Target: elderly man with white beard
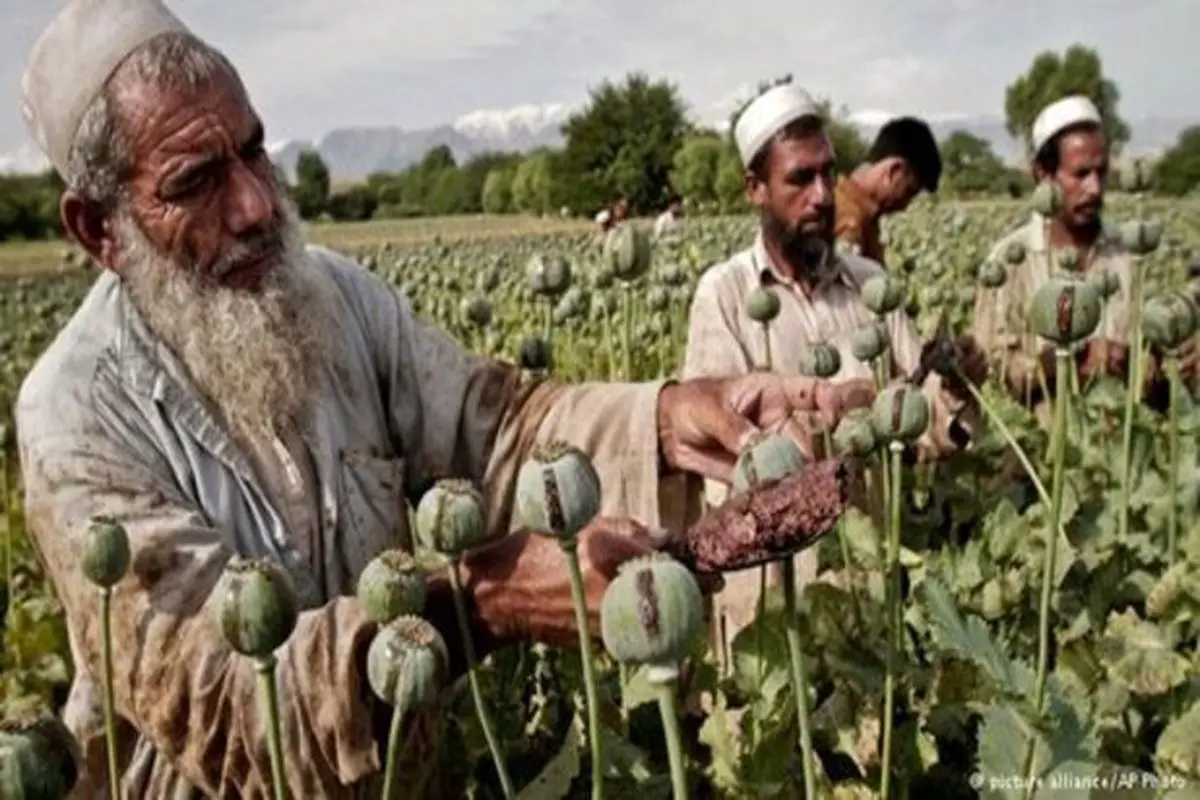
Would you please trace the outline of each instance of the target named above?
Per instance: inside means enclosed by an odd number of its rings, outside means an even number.
[[[658,488],[678,473],[727,481],[738,450],[758,429],[782,430],[795,413],[823,412],[831,422],[848,402],[870,402],[868,381],[831,385],[768,375],[645,384],[568,386],[523,378],[518,368],[472,355],[413,315],[405,298],[354,263],[326,250],[305,247],[265,151],[263,127],[233,66],[156,0],[71,0],[35,44],[23,79],[24,110],[31,132],[68,185],[60,204],[63,226],[103,271],[77,311],[24,380],[16,410],[29,532],[66,612],[75,676],[63,715],[84,753],[78,796],[106,796],[98,618],[94,592],[81,577],[80,552],[90,520],[103,515],[127,527],[133,555],[130,573],[114,590],[112,607],[121,791],[127,797],[265,796],[271,775],[252,666],[235,657],[220,636],[212,615],[212,589],[231,555],[272,558],[286,569],[304,608],[290,640],[277,652],[287,787],[295,797],[351,797],[380,771],[379,745],[388,716],[365,689],[364,662],[373,627],[351,594],[362,567],[385,548],[411,547],[404,507],[440,477],[462,477],[481,487],[497,542],[465,559],[469,611],[481,652],[530,638],[562,645],[576,641],[570,591],[556,544],[510,527],[514,475],[533,444],[559,438],[581,447],[595,462],[604,493],[602,516],[581,534],[579,548],[593,629],[601,596],[620,563],[659,544],[686,521]],[[446,576],[430,575],[427,616],[451,645],[458,641]]]

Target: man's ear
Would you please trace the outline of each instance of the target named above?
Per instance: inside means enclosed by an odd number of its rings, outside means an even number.
[[[743,175],[746,199],[753,207],[759,207],[765,204],[766,200],[766,182],[761,179],[750,170],[746,170]]]
[[[114,269],[117,248],[117,242],[110,216],[102,211],[97,205],[74,190],[69,189],[63,192],[60,201],[60,218],[64,229],[96,262],[109,269]]]

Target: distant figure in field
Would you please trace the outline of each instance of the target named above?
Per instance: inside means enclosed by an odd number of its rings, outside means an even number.
[[[1133,268],[1131,255],[1116,236],[1106,234],[1102,217],[1111,157],[1098,109],[1087,97],[1069,96],[1047,106],[1035,120],[1031,134],[1035,154],[1030,168],[1036,181],[1056,181],[1062,192],[1062,209],[1050,220],[1034,212],[1028,222],[996,243],[988,258],[1007,267],[1007,282],[997,289],[977,288],[972,333],[996,363],[1005,363],[1004,381],[1014,397],[1034,409],[1044,424],[1049,424],[1055,365],[1051,348],[1024,329],[1025,310],[1034,293],[1061,266],[1048,263],[1047,237],[1057,259],[1070,252],[1077,260],[1072,270],[1079,273],[1111,271],[1119,280],[1119,290],[1105,303],[1102,319],[1078,358],[1081,381],[1105,373],[1126,377],[1127,365],[1129,290]],[[1154,383],[1154,364],[1148,364],[1147,377]]]
[[[669,197],[666,210],[657,218],[654,229],[654,238],[659,238],[676,230],[679,218],[683,216],[683,202],[681,197],[675,193]]]
[[[922,190],[932,193],[937,191],[942,170],[942,163],[937,143],[927,124],[910,116],[890,121],[880,130],[864,161],[847,176],[840,178],[836,190],[836,237],[853,248],[863,257],[885,265],[885,255],[880,233],[880,222],[883,217],[904,211]]]

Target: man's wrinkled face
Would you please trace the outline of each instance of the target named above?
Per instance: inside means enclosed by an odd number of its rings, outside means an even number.
[[[816,266],[832,246],[834,238],[834,193],[835,175],[834,152],[825,132],[816,132],[806,136],[780,139],[771,143],[766,164],[766,180],[751,178],[749,196],[752,204],[759,208],[765,236],[779,243],[780,248],[793,266]]]
[[[1103,134],[1097,130],[1082,130],[1067,133],[1059,141],[1060,157],[1058,171],[1052,176],[1061,187],[1063,198],[1063,210],[1060,217],[1067,227],[1073,229],[1088,229],[1099,225],[1109,171],[1108,149]]]
[[[126,198],[113,218],[117,252],[112,265],[149,328],[179,358],[195,384],[244,440],[303,424],[332,337],[326,296],[316,269],[305,250],[295,209],[276,189],[272,167],[262,147],[262,128],[237,80],[224,76],[185,97],[145,87],[125,93],[120,106],[122,119],[139,120],[130,128],[138,158]]]
[[[239,84],[232,76],[219,75],[195,92],[175,92],[142,85],[118,86],[118,96],[126,131],[134,149],[135,167],[130,184],[130,205],[139,225],[160,251],[211,283],[237,289],[252,289],[281,261],[283,251],[281,194],[264,143],[263,127]]]

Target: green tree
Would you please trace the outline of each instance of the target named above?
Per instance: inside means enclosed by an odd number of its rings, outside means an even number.
[[[313,219],[323,212],[327,207],[330,195],[331,180],[329,170],[321,156],[316,150],[308,149],[299,155],[296,167],[296,184],[294,190],[294,197],[300,213],[304,219]]]
[[[1200,186],[1200,125],[1193,125],[1181,132],[1176,141],[1163,155],[1156,166],[1157,180],[1157,188],[1165,194],[1180,196],[1190,193]]]
[[[1005,98],[1006,127],[1009,134],[1024,143],[1028,155],[1032,156],[1031,134],[1034,121],[1044,107],[1068,95],[1081,94],[1091,99],[1101,114],[1106,135],[1114,153],[1119,153],[1121,146],[1130,140],[1130,128],[1117,112],[1121,94],[1115,82],[1105,76],[1101,59],[1097,50],[1075,43],[1061,55],[1052,51],[1044,51],[1034,58],[1028,70],[1007,87]]]
[[[965,130],[955,130],[939,144],[943,163],[943,179],[948,192],[954,194],[974,194],[1006,191],[1009,176],[1007,167],[995,153],[990,142]]]
[[[631,73],[619,84],[606,81],[590,92],[588,106],[570,116],[562,128],[566,143],[562,157],[560,195],[563,203],[578,211],[586,212],[605,206],[618,191],[628,197],[633,214],[660,209],[669,190],[669,180],[675,154],[690,129],[685,105],[676,86],[666,81],[653,82],[643,73]]]
[[[513,184],[518,166],[510,165],[493,168],[488,174],[484,182],[481,194],[481,204],[484,211],[489,214],[501,214],[513,211]]]
[[[685,198],[688,203],[703,207],[717,203],[717,180],[722,157],[727,149],[726,144],[719,135],[707,131],[688,136],[674,155],[671,183],[675,190]]]
[[[533,153],[521,162],[516,170],[512,183],[511,191],[513,208],[525,213],[546,213],[555,207],[555,161],[551,152],[547,150],[541,150]]]
[[[715,188],[717,202],[721,211],[725,213],[736,213],[744,211],[749,207],[745,195],[744,169],[737,148],[730,142],[726,142],[718,167]]]

